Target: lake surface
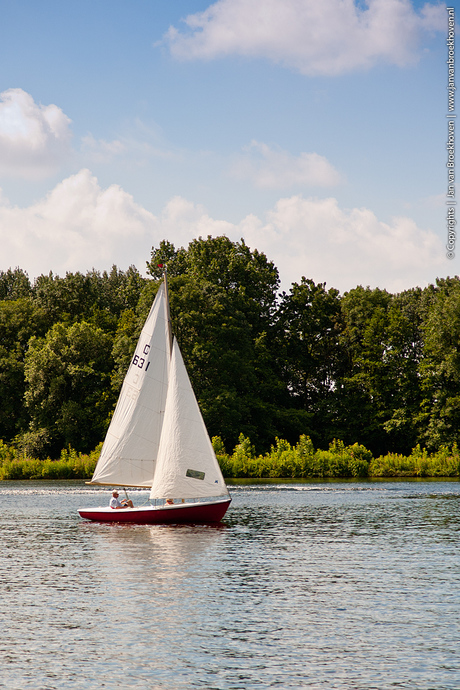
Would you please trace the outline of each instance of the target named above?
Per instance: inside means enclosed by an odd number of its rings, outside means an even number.
[[[0,688],[23,690],[138,688],[150,690],[254,690],[294,688],[383,690],[397,688],[436,690],[460,689],[460,483],[456,481],[410,482],[263,483],[230,485],[233,502],[221,526],[141,526],[89,523],[78,518],[77,507],[106,504],[111,493],[76,482],[0,482],[1,595]],[[147,500],[147,492],[131,491],[136,505]]]

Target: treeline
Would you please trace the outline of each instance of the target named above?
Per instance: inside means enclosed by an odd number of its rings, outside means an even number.
[[[123,272],[115,267],[109,272],[67,273],[65,277],[42,275],[32,283],[21,268],[0,271],[0,439],[26,457],[59,458],[62,448],[72,447],[79,453],[91,452],[103,438],[116,402],[122,380],[161,277],[160,262],[168,265],[172,321],[210,434],[221,438],[225,448],[235,448],[241,433],[254,445],[256,454],[266,453],[278,437],[295,446],[302,435],[310,437],[315,447],[326,452],[334,438],[349,446],[360,443],[376,457],[390,453],[409,456],[418,444],[433,454],[460,441],[460,278],[444,278],[426,288],[414,288],[397,294],[359,286],[344,294],[304,277],[287,292],[280,294],[277,267],[264,254],[223,237],[192,240],[188,247],[177,249],[166,240],[153,250],[145,279],[134,266]]]

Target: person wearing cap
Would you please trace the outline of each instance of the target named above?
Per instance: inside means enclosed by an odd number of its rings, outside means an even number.
[[[119,495],[117,490],[112,491],[112,497],[109,504],[112,509],[121,509],[130,507],[131,508],[135,507],[130,499],[125,499],[122,501],[119,500]]]

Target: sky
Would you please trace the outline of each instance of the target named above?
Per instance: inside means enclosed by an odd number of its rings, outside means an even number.
[[[193,238],[224,235],[265,253],[279,270],[283,291],[304,276],[344,292],[360,285],[397,292],[458,274],[460,251],[451,261],[446,257],[447,5],[406,0],[179,0],[0,0],[0,270],[21,267],[32,280],[41,274],[110,269],[114,264],[123,270],[134,264],[143,274],[152,251],[163,239],[185,248]]]

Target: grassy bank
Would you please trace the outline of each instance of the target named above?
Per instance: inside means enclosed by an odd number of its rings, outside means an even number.
[[[219,438],[213,438],[214,448],[225,477],[232,478],[322,478],[423,477],[460,477],[460,455],[456,444],[451,449],[443,447],[435,453],[429,453],[418,445],[408,457],[392,453],[375,458],[370,451],[360,444],[345,446],[341,440],[334,440],[330,445],[328,450],[315,449],[309,436],[301,436],[297,445],[293,446],[284,440],[278,439],[268,454],[257,456],[249,439],[240,436],[240,440],[232,455],[227,454]]]
[[[89,454],[78,453],[71,448],[62,451],[59,459],[54,460],[50,459],[42,460],[21,456],[16,449],[5,444],[0,440],[0,480],[65,479],[87,479],[91,478],[99,456],[102,444]]]
[[[231,455],[227,453],[220,438],[213,437],[213,445],[225,478],[323,478],[460,477],[460,453],[455,443],[452,448],[442,447],[435,453],[429,453],[418,445],[408,457],[392,453],[375,458],[364,446],[357,444],[346,446],[339,440],[334,440],[327,450],[315,449],[310,438],[303,435],[295,446],[279,438],[266,455],[257,455],[249,439],[241,435],[238,443]],[[59,459],[39,460],[22,456],[13,446],[8,446],[0,440],[0,480],[37,479],[88,479],[92,476],[102,444],[89,454],[81,454],[70,448],[62,451]]]

